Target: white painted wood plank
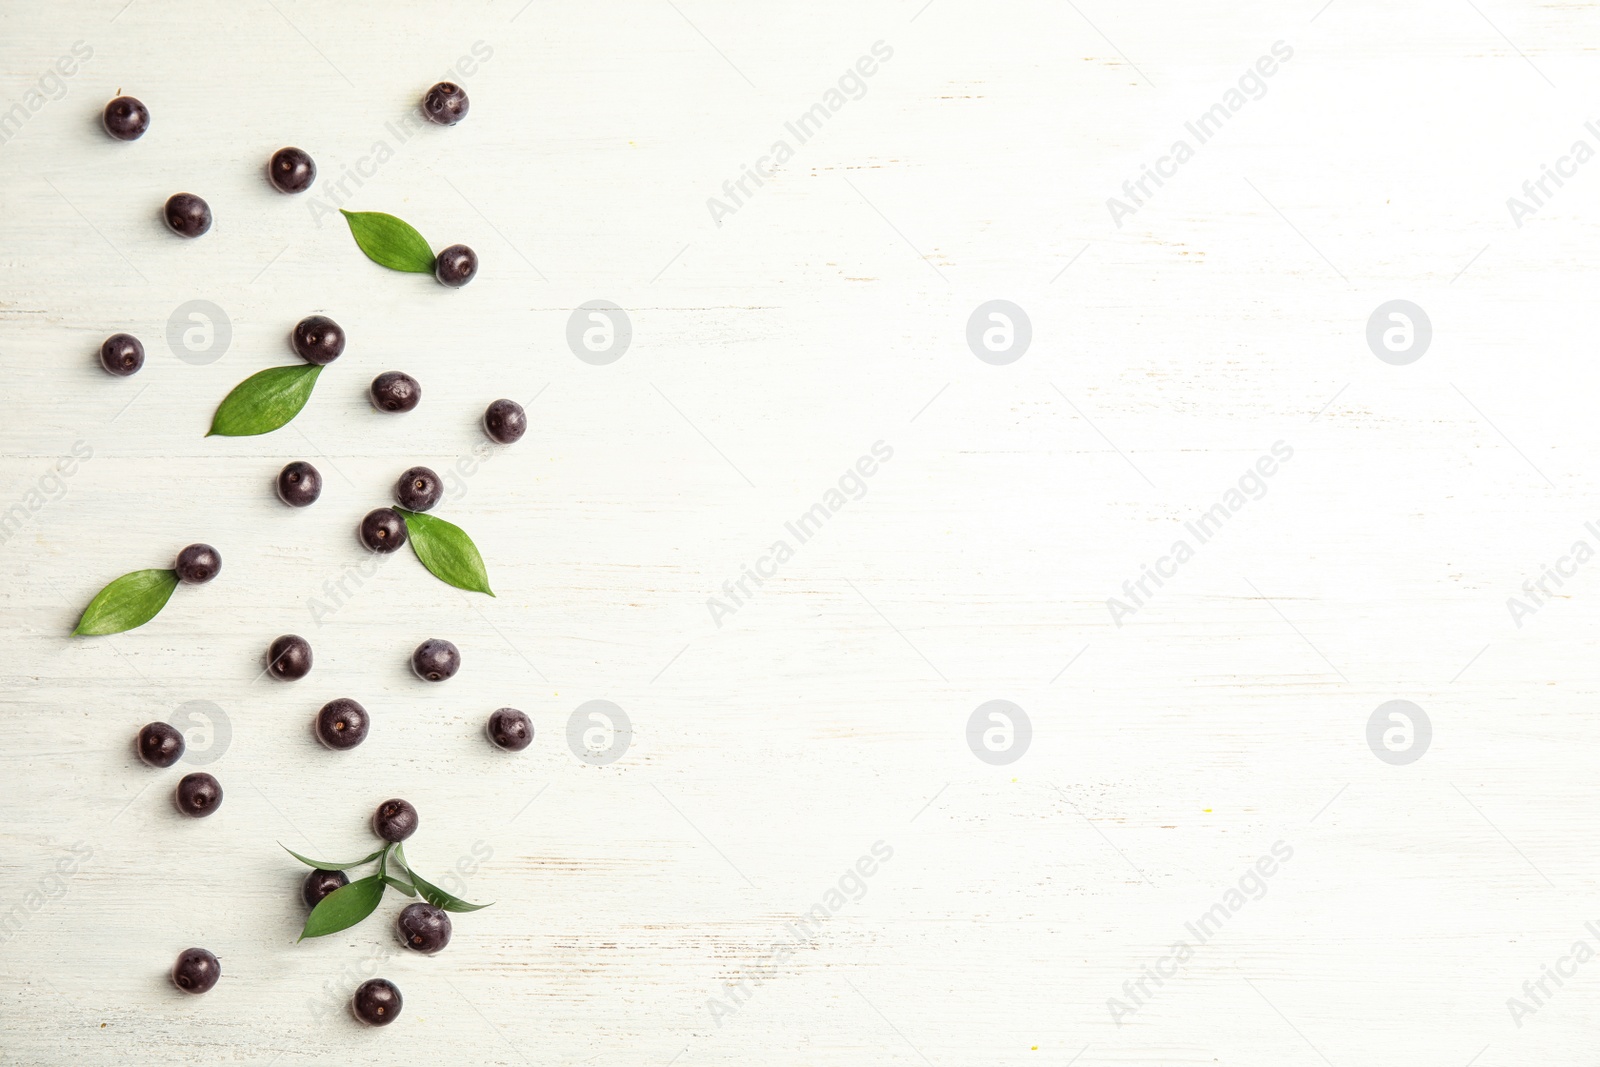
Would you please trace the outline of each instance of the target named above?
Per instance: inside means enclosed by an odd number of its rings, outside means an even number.
[[[1009,3],[486,5],[109,3],[16,6],[0,18],[0,136],[0,515],[21,506],[0,547],[0,604],[12,642],[1,667],[0,1060],[24,1064],[417,1062],[670,1064],[1575,1063],[1593,1032],[1590,966],[1565,960],[1587,929],[1598,601],[1582,564],[1517,624],[1506,602],[1596,534],[1592,166],[1578,165],[1518,226],[1506,202],[1594,133],[1593,5]],[[394,902],[348,933],[297,945],[299,872],[275,843],[330,856],[367,846],[370,808],[395,794],[423,813],[411,859],[494,908],[460,917],[444,954],[413,959],[393,947]],[[459,471],[440,510],[478,540],[499,597],[468,597],[435,582],[406,552],[368,576],[351,529],[412,463]],[[298,421],[265,438],[204,438],[216,401],[249,372],[289,361],[285,332],[313,310],[335,316],[352,338]],[[65,636],[95,589],[199,539],[220,547],[225,572],[134,633],[89,641]],[[227,716],[223,810],[191,823],[166,800],[180,773],[144,769],[128,746],[137,728],[204,700]],[[333,206],[399,213],[434,241],[478,248],[483,273],[460,292],[378,269],[356,252]],[[1420,361],[1392,367],[1367,348],[1368,316],[1394,298],[1425,308],[1434,338]],[[612,365],[580,362],[565,341],[574,308],[600,298],[627,309],[633,343]],[[624,707],[634,729],[621,760],[588,767],[566,747],[568,718],[596,698]],[[968,716],[995,698],[1026,709],[1033,737],[1021,760],[991,767],[967,748]],[[967,349],[968,316],[994,298],[1026,309],[1033,342],[1018,361],[994,367]],[[1391,767],[1367,748],[1368,717],[1393,698],[1425,709],[1433,740],[1418,762]],[[165,342],[169,316],[191,299],[224,309],[232,341],[214,363],[186,363]],[[373,737],[353,753],[323,752],[308,731],[316,707],[344,695],[373,711]],[[407,126],[416,97],[460,61],[473,112],[451,130]],[[386,1031],[360,1029],[341,1004],[373,972],[402,986],[406,1013]],[[529,402],[529,436],[478,461],[477,414],[498,395]],[[270,152],[296,143],[322,168],[313,195],[283,198],[261,179]],[[292,686],[258,678],[266,643],[287,631],[312,640],[317,668]],[[201,999],[175,993],[163,972],[192,943],[223,957],[224,981]],[[174,191],[206,195],[218,222],[196,243],[168,236],[156,212]],[[411,678],[405,656],[429,635],[457,641],[466,667],[440,688]],[[121,89],[151,106],[152,132],[126,146],[99,133],[99,107]],[[371,411],[365,385],[389,368],[417,375],[425,401],[401,419]],[[303,457],[328,477],[322,500],[293,513],[270,494],[278,467]],[[1183,138],[1194,153],[1117,225],[1107,204]],[[534,717],[535,746],[511,757],[482,740],[487,713],[509,703]],[[145,370],[117,381],[94,365],[99,340],[122,329],[146,340]],[[785,528],[837,488],[850,498],[805,544]],[[1234,489],[1248,496],[1205,544],[1185,529]],[[1205,144],[1186,128],[1236,87],[1241,105]],[[783,139],[792,153],[762,185],[724,193]],[[834,89],[840,106],[804,144],[787,127]],[[1146,976],[1183,940],[1194,953],[1161,985]],[[734,603],[723,587],[759,565],[773,574]],[[1228,917],[1201,945],[1187,929],[1221,901]],[[78,42],[93,55],[59,81],[49,72]],[[846,476],[876,446],[893,454],[858,484]],[[1147,565],[1172,575],[1130,598]],[[1247,476],[1278,445],[1272,476]]]

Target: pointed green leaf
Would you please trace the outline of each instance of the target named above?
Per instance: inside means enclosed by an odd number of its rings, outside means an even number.
[[[176,571],[168,569],[148,569],[125,574],[104,587],[92,600],[83,613],[73,635],[102,635],[122,632],[143,625],[162,610],[178,583]]]
[[[422,564],[439,579],[461,589],[494,595],[489,585],[485,565],[476,546],[465,532],[453,524],[433,516],[396,508],[405,521],[409,541]]]
[[[423,879],[407,866],[406,870],[420,895],[430,903],[446,911],[461,913],[475,911],[492,906],[492,904],[472,904],[442,890]]]
[[[435,258],[427,242],[417,230],[396,216],[378,212],[351,212],[341,210],[359,247],[371,260],[396,271],[433,274]]]
[[[345,863],[329,863],[314,860],[288,849],[280,843],[280,847],[285,847],[285,851],[301,862],[314,869],[330,871],[345,871],[372,861],[382,855],[382,850],[376,851],[358,860]]]
[[[413,897],[417,895],[414,887],[400,879],[390,875],[388,871],[388,864],[390,855],[397,855],[397,861],[403,871],[403,865],[398,858],[403,855],[398,842],[385,847],[380,853],[378,869],[378,876],[384,884],[399,891],[408,896]]]
[[[308,916],[299,940],[331,934],[356,925],[376,909],[382,897],[384,884],[376,874],[352,882],[335,890],[317,904]]]
[[[409,897],[417,897],[417,891],[413,886],[391,875],[384,875],[383,880],[384,884],[400,892]]]
[[[479,910],[490,905],[472,905],[441,890],[417,876],[410,867],[403,848],[403,843],[396,843],[392,848],[391,852],[398,867],[402,869],[423,897],[436,906],[446,910],[465,911]]]
[[[223,399],[216,412],[208,435],[245,436],[264,434],[284,426],[298,414],[307,402],[323,367],[312,363],[264,369],[242,381]]]

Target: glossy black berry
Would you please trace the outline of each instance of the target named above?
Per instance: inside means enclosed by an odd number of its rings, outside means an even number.
[[[374,813],[373,822],[374,831],[380,838],[393,843],[401,842],[410,837],[418,828],[419,818],[417,811],[411,804],[401,799],[396,798],[383,802]]]
[[[171,973],[172,981],[178,989],[191,994],[203,994],[215,986],[221,975],[220,960],[208,950],[196,947],[184,950],[178,957]]]
[[[510,751],[519,751],[525,749],[532,743],[534,736],[534,729],[528,716],[519,710],[507,707],[494,711],[487,722],[487,736],[499,748]]]
[[[117,376],[129,376],[139,371],[144,363],[145,353],[141,342],[130,334],[118,333],[106,338],[99,350],[99,359],[102,366],[107,372]]]
[[[448,945],[452,932],[451,920],[443,909],[427,903],[414,903],[403,909],[397,920],[397,931],[400,941],[410,949],[429,955],[439,952]]]
[[[323,482],[319,471],[310,463],[303,461],[295,461],[286,465],[279,473],[276,480],[277,495],[285,503],[296,508],[309,506],[319,498]]]
[[[200,543],[187,546],[181,550],[177,557],[175,568],[180,581],[190,584],[204,584],[215,578],[220,571],[221,565],[220,555],[212,546]]]
[[[458,123],[467,115],[470,105],[467,95],[462,87],[455,83],[446,81],[438,83],[428,90],[423,97],[422,106],[424,113],[429,120],[438,124],[452,126]]]
[[[419,404],[421,392],[420,384],[416,379],[402,372],[390,371],[378,375],[371,384],[370,395],[373,406],[384,412],[409,412]]]
[[[302,897],[307,907],[313,908],[324,898],[336,890],[348,884],[349,880],[343,871],[330,871],[317,869],[309,872],[303,882]]]
[[[355,1016],[364,1023],[375,1026],[387,1025],[400,1015],[403,1002],[400,992],[393,983],[385,979],[371,979],[359,986],[354,994],[351,1007]]]
[[[327,365],[339,357],[344,351],[346,340],[343,330],[336,322],[327,316],[313,315],[298,321],[291,334],[291,342],[296,353],[309,363]]]
[[[149,128],[150,118],[148,109],[136,98],[129,96],[120,96],[108,102],[103,113],[103,125],[109,135],[119,140],[130,141],[140,138]]]
[[[379,508],[367,513],[359,527],[359,537],[363,545],[371,551],[385,554],[396,551],[406,543],[407,533],[404,521],[398,513],[390,508]]]
[[[446,248],[436,255],[434,274],[440,283],[450,287],[461,287],[471,281],[477,272],[478,266],[478,257],[471,248],[463,244],[456,244]]]
[[[395,488],[395,500],[401,507],[413,512],[427,511],[436,505],[442,496],[443,486],[439,476],[428,467],[418,466],[409,469],[400,476]]]
[[[421,679],[433,682],[447,680],[456,674],[462,664],[459,649],[449,641],[441,639],[428,639],[417,646],[411,657],[411,663],[414,673]]]
[[[309,154],[297,147],[285,147],[274,153],[268,165],[268,176],[273,186],[281,192],[291,194],[301,192],[310,187],[316,176],[316,166]]]
[[[182,733],[168,723],[158,721],[147,724],[139,732],[137,746],[140,760],[153,767],[165,768],[174,765],[185,752],[185,741]]]
[[[205,234],[212,226],[212,213],[205,200],[192,194],[178,193],[167,200],[164,211],[165,222],[174,233],[187,238],[194,238]]]
[[[362,704],[348,698],[340,698],[329,702],[320,709],[315,722],[316,735],[325,746],[337,750],[350,749],[362,743],[368,732],[370,719]]]
[[[182,777],[177,788],[175,798],[178,809],[185,814],[195,817],[204,817],[210,815],[221,805],[223,798],[222,789],[217,779],[208,773],[196,772]]]
[[[277,637],[269,646],[267,672],[280,680],[291,681],[303,678],[311,671],[313,664],[312,648],[307,640],[293,633]]]
[[[514,443],[526,433],[527,421],[524,408],[516,402],[509,399],[500,399],[493,402],[486,410],[483,421],[484,430],[492,440],[502,444]]]

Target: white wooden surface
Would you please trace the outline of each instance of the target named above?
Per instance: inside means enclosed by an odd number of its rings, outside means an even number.
[[[91,0],[0,11],[0,110],[37,103],[0,147],[0,506],[28,516],[0,548],[7,643],[0,665],[0,1063],[925,1064],[1505,1064],[1582,1062],[1592,1049],[1600,964],[1579,965],[1518,1024],[1506,1002],[1594,933],[1598,567],[1583,568],[1518,628],[1505,604],[1600,520],[1594,404],[1597,164],[1584,167],[1519,228],[1505,202],[1591,131],[1600,11],[1502,0],[803,4],[638,0],[624,4],[196,2]],[[368,847],[370,808],[394,794],[423,813],[410,855],[425,875],[482,860],[462,892],[496,906],[458,919],[450,949],[429,960],[394,954],[391,903],[347,934],[297,945],[299,871],[275,843],[330,856]],[[475,416],[498,395],[530,400],[531,433],[482,464],[440,509],[480,543],[500,597],[464,597],[398,555],[317,625],[312,601],[363,560],[351,526],[413,462],[445,469],[482,443]],[[352,340],[293,426],[260,439],[203,439],[215,402],[248,372],[288,361],[286,329],[313,310],[338,318]],[[376,268],[308,204],[360,166],[347,206],[402,214],[433,241],[477,247],[483,273],[461,292]],[[232,740],[212,764],[227,793],[216,817],[188,822],[167,801],[179,772],[143,768],[128,747],[138,726],[200,699],[224,709]],[[65,636],[98,586],[200,539],[219,546],[225,570],[135,633],[93,641]],[[1115,627],[1105,606],[1279,440],[1294,456],[1137,614]],[[720,628],[706,606],[880,440],[894,458]],[[1119,229],[1105,205],[1281,40],[1293,57]],[[719,227],[705,206],[881,40],[893,57]],[[1293,858],[1131,1016],[1108,1006],[1281,841]],[[1366,318],[1392,298],[1421,304],[1435,332],[1421,361],[1391,367],[1367,349]],[[972,309],[998,297],[1027,309],[1033,345],[1008,367],[980,362],[964,340]],[[628,310],[633,345],[607,367],[580,362],[564,341],[572,309],[599,298]],[[632,718],[631,748],[608,767],[585,766],[564,743],[574,708],[610,699]],[[993,698],[1025,708],[1034,738],[1020,761],[990,767],[966,746],[967,716]],[[417,96],[481,42],[465,124],[398,137]],[[1367,717],[1392,698],[1425,708],[1434,738],[1421,760],[1391,767],[1367,748]],[[194,298],[225,309],[233,342],[213,364],[182,362],[163,341],[169,314]],[[879,841],[893,853],[799,950],[769,965],[769,949]],[[338,695],[366,703],[376,727],[354,753],[323,752],[307,733],[314,708]],[[338,1006],[372,972],[401,985],[406,1014],[386,1031],[362,1030]],[[262,650],[283,631],[311,639],[317,668],[293,685],[258,680]],[[310,150],[323,175],[307,198],[272,192],[261,167],[285,143]],[[219,953],[226,977],[202,999],[173,992],[163,973],[191,943]],[[405,655],[428,635],[457,641],[466,667],[440,688],[410,678]],[[208,197],[217,225],[194,243],[164,233],[156,211],[177,190]],[[98,111],[120,88],[149,104],[153,129],[127,146],[98,132]],[[363,390],[384,369],[416,374],[425,400],[403,419],[372,412]],[[299,457],[325,471],[323,500],[300,513],[275,502],[270,477]],[[528,711],[539,735],[524,755],[493,752],[480,724],[505,703]],[[92,353],[115,330],[144,338],[149,363],[126,381],[102,374]],[[93,55],[59,83],[47,73],[81,40]],[[78,441],[93,458],[50,476]]]

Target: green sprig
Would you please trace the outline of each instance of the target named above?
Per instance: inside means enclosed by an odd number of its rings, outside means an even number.
[[[348,883],[324,897],[308,915],[299,939],[324,936],[353,927],[372,914],[380,904],[386,888],[391,888],[409,897],[420,896],[435,906],[450,912],[470,912],[491,906],[470,903],[440,889],[416,874],[411,868],[399,843],[391,844],[356,861],[345,863],[327,863],[311,859],[284,847],[293,856],[302,863],[317,870],[345,871],[377,860],[377,873]]]

